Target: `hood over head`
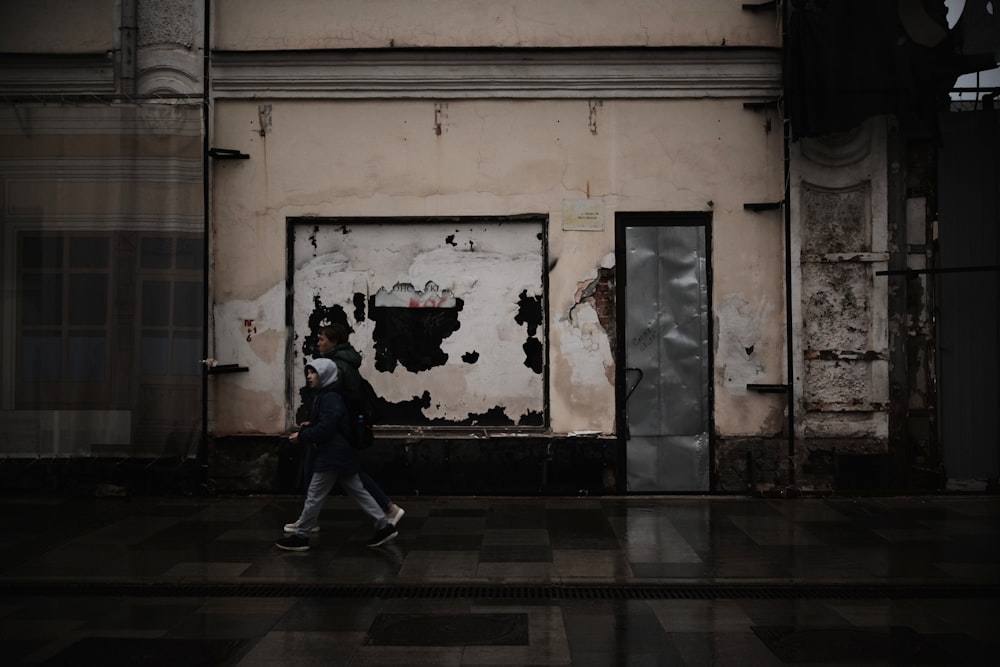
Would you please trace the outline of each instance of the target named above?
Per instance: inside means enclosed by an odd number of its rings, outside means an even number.
[[[338,371],[334,362],[329,359],[324,358],[320,358],[311,361],[304,366],[306,371],[311,368],[316,371],[319,381],[320,387],[326,387],[336,382],[338,375]]]

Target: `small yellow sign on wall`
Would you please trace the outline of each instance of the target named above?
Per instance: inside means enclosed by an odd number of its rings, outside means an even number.
[[[563,200],[563,221],[562,226],[563,230],[584,231],[604,231],[604,205],[602,199],[580,199],[570,200]]]

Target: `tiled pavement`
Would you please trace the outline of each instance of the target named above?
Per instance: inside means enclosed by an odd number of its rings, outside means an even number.
[[[309,553],[284,552],[272,546],[283,524],[296,518],[302,499],[288,496],[228,497],[86,498],[0,495],[0,661],[6,665],[626,665],[1000,665],[1000,498],[993,496],[845,497],[770,500],[744,497],[396,498],[406,511],[397,540],[375,550],[364,545],[372,529],[345,497],[329,498]]]

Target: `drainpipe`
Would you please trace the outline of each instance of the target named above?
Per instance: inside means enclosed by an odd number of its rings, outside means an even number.
[[[789,466],[788,477],[789,488],[795,486],[795,381],[794,364],[792,288],[792,268],[791,241],[792,237],[790,203],[790,120],[788,112],[789,84],[786,72],[787,54],[789,39],[788,31],[790,6],[790,2],[782,2],[782,51],[784,55],[782,73],[783,85],[783,162],[784,184],[784,241],[786,328],[786,375],[787,445],[787,454]]]
[[[211,312],[209,282],[210,250],[210,159],[209,155],[210,139],[210,64],[211,41],[210,37],[211,17],[211,0],[204,0],[203,9],[203,88],[202,95],[203,117],[203,150],[202,154],[203,186],[203,286],[202,294],[203,308],[202,359],[209,359],[209,325]],[[209,492],[208,456],[209,444],[208,419],[208,364],[202,364],[201,401],[201,433],[197,456],[199,489],[203,492]]]

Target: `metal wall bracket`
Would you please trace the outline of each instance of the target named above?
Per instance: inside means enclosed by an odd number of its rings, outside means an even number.
[[[236,149],[229,149],[212,147],[207,150],[210,157],[221,160],[242,159],[249,159],[249,155],[241,152]]]
[[[219,364],[208,368],[207,369],[208,374],[221,374],[225,373],[248,372],[249,368],[244,366],[240,366],[237,364]]]
[[[1000,265],[983,265],[979,266],[955,267],[931,267],[920,269],[914,269],[910,268],[902,269],[883,270],[874,272],[876,276],[888,276],[903,275],[911,277],[917,275],[932,274],[955,273],[980,272],[995,272],[1000,271]]]
[[[782,200],[777,202],[751,203],[744,203],[743,207],[746,210],[754,212],[759,212],[763,211],[780,209],[783,204]]]
[[[781,102],[780,98],[774,98],[769,100],[744,102],[742,107],[747,110],[756,111],[771,108],[777,108]]]
[[[742,4],[742,8],[744,11],[748,11],[755,14],[764,11],[777,10],[777,0],[770,0],[772,1],[755,4],[746,3]]]
[[[746,386],[747,390],[763,393],[787,393],[789,390],[789,384],[747,384]]]

